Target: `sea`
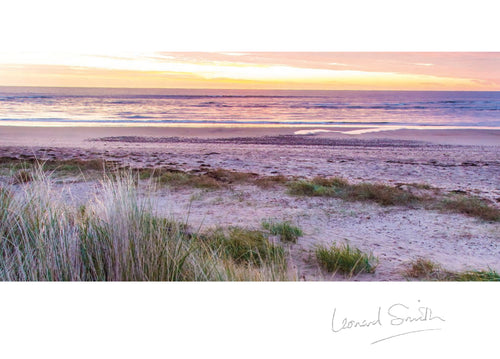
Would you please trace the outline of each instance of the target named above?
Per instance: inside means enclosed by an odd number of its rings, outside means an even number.
[[[314,128],[318,127],[322,129],[345,127],[366,129],[360,131],[381,131],[385,129],[414,128],[422,129],[453,128],[500,129],[500,92],[400,91],[302,91],[280,90],[212,90],[190,89],[131,89],[83,88],[11,87],[0,87],[0,125],[17,126],[237,126],[273,126]]]

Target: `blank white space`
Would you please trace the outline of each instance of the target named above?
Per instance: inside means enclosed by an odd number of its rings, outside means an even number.
[[[416,1],[386,0],[350,0],[340,1],[324,0],[296,1],[264,0],[243,1],[225,0],[199,1],[188,0],[176,1],[78,0],[74,1],[54,0],[3,0],[0,12],[0,44],[3,51],[60,51],[95,52],[128,50],[143,51],[246,51],[389,51],[486,51],[500,49],[496,37],[499,32],[495,0],[478,0],[473,2],[424,0]]]

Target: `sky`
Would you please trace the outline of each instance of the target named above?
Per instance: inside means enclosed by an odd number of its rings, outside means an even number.
[[[351,90],[485,90],[500,91],[500,52],[281,52],[168,52],[154,51],[142,52],[120,51],[95,53],[86,53],[49,51],[0,51],[0,86],[31,86],[165,88],[282,89]]]
[[[310,0],[307,4],[282,0],[254,0],[250,2],[229,0],[170,0],[73,0],[3,0],[0,19],[0,86],[59,86],[82,87],[275,89],[398,90],[500,90],[500,60],[497,13],[494,0],[476,0],[473,6],[466,2],[425,0],[409,5],[399,0],[352,0],[348,1]]]

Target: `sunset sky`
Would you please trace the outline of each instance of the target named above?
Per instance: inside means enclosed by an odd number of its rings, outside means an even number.
[[[408,52],[259,52],[125,52],[80,54],[74,53],[33,51],[29,52],[14,51],[0,52],[0,86],[124,87],[131,88],[192,88],[289,89],[350,90],[485,90],[500,91],[500,53],[446,52],[413,53]]]

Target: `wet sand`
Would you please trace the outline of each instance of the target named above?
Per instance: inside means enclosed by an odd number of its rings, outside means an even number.
[[[308,131],[312,129],[322,129],[322,127],[222,127],[42,127],[0,126],[0,146],[9,145],[33,145],[42,146],[48,143],[67,146],[82,145],[87,139],[114,136],[123,136],[186,137],[215,138],[274,136],[285,135],[292,135],[298,131]],[[314,137],[327,138],[350,139],[385,139],[419,141],[429,142],[435,144],[469,145],[484,146],[500,146],[500,130],[419,130],[405,129],[366,133],[357,135],[352,135],[341,133],[361,129],[352,127],[332,129],[339,132],[319,132]]]

